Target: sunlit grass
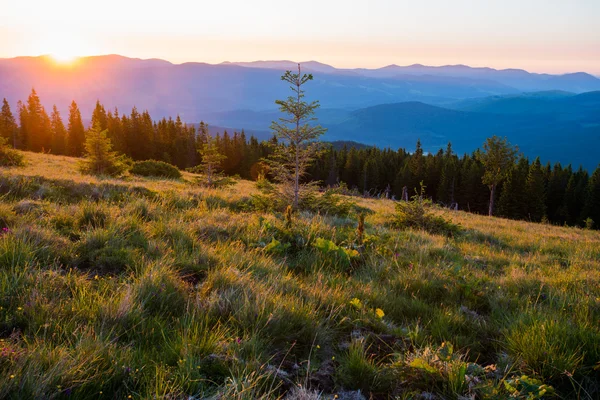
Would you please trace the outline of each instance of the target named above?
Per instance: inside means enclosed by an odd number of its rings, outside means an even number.
[[[414,398],[428,392],[442,397],[508,398],[513,387],[519,397],[549,395],[553,385],[560,397],[592,399],[600,397],[600,382],[596,371],[600,357],[600,232],[492,218],[459,212],[435,211],[461,227],[460,233],[449,237],[418,230],[398,230],[389,225],[395,210],[392,200],[352,199],[367,210],[363,244],[356,243],[357,214],[341,216],[303,212],[293,215],[292,226],[287,228],[284,214],[251,210],[248,199],[257,192],[253,182],[239,181],[225,189],[206,189],[197,184],[195,174],[183,173],[183,179],[167,180],[127,176],[122,179],[104,179],[78,174],[76,159],[23,152],[28,166],[1,171],[0,232],[0,398],[198,398],[249,399],[260,398],[319,399],[358,390],[374,398]]]

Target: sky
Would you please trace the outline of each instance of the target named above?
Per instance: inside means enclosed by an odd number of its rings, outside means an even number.
[[[301,2],[283,2],[279,0],[210,1],[196,0],[104,0],[98,3],[87,0],[0,0],[0,58],[28,55],[55,54],[57,58],[69,59],[74,56],[113,54],[143,58],[161,58],[176,63],[195,61],[214,63],[227,61],[279,60],[286,59],[300,61],[316,60],[342,68],[364,67],[375,68],[391,64],[408,65],[415,63],[430,65],[461,64],[499,68],[521,68],[535,72],[561,73],[583,71],[600,75],[600,0],[343,0],[305,0]]]

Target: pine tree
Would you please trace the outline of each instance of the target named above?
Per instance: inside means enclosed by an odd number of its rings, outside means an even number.
[[[22,115],[26,120],[22,122],[22,148],[33,151],[39,152],[49,148],[51,144],[51,128],[50,119],[41,103],[40,99],[35,90],[34,88],[28,98],[26,106],[26,112]]]
[[[53,110],[51,116],[51,125],[52,133],[51,146],[51,150],[54,154],[58,154],[60,155],[65,154],[66,148],[66,142],[67,132],[56,105],[54,105]]]
[[[202,123],[201,127],[202,131],[200,133],[203,137],[199,144],[198,152],[201,156],[200,171],[206,175],[206,184],[209,186],[215,186],[222,163],[226,158],[219,150],[218,141],[216,137],[211,137],[208,131],[208,126]]]
[[[101,130],[98,123],[87,131],[85,143],[85,157],[80,166],[82,172],[95,175],[101,175],[118,176],[124,171],[126,167],[123,156],[118,155],[112,148],[112,144],[110,140],[107,136],[107,130]]]
[[[451,143],[448,143],[446,151],[443,158],[443,165],[440,180],[437,191],[437,200],[445,204],[450,205],[455,204],[455,190],[458,170],[457,169],[458,164],[456,157],[453,153]]]
[[[9,143],[13,148],[17,148],[17,141],[18,127],[16,123],[15,119],[11,111],[10,106],[4,97],[2,107],[0,113],[0,136],[6,139],[7,143]]]
[[[527,208],[529,217],[532,221],[539,222],[546,214],[546,208],[545,201],[546,197],[545,184],[545,174],[538,157],[531,165],[526,183],[527,199]]]
[[[548,179],[547,196],[547,216],[550,221],[562,224],[565,222],[564,216],[561,215],[561,208],[565,194],[566,189],[571,173],[570,166],[565,169],[563,169],[560,163],[556,163],[552,169]]]
[[[298,209],[301,191],[308,187],[302,184],[301,180],[304,176],[308,167],[312,162],[318,150],[318,144],[316,140],[326,131],[320,125],[311,126],[310,122],[315,121],[314,112],[320,106],[317,101],[309,103],[304,101],[305,93],[302,87],[314,77],[310,74],[302,74],[300,64],[298,64],[298,74],[288,71],[280,79],[289,83],[294,96],[290,96],[285,100],[277,100],[276,103],[279,107],[280,111],[287,115],[272,123],[271,127],[278,138],[282,139],[286,142],[275,147],[273,155],[269,161],[275,178],[284,186],[284,194],[288,192],[291,198],[293,207]],[[289,192],[285,188],[290,188]]]
[[[582,219],[585,220],[589,218],[593,221],[594,226],[600,227],[600,164],[594,172],[590,178],[587,185],[586,194],[585,204],[583,210]]]
[[[101,130],[108,130],[108,116],[103,105],[97,99],[96,105],[93,111],[91,121],[90,127],[99,126]]]
[[[85,148],[85,132],[80,111],[75,101],[72,101],[69,111],[68,128],[68,133],[67,142],[69,155],[79,157],[83,155]]]
[[[498,185],[507,177],[514,164],[517,153],[516,147],[511,146],[506,138],[502,139],[496,136],[487,139],[484,145],[484,152],[478,153],[478,158],[483,165],[485,170],[482,180],[484,184],[488,185],[490,191],[490,195],[488,215],[491,216],[493,215],[496,190]]]
[[[502,188],[498,204],[498,214],[506,218],[515,219],[527,219],[527,197],[526,184],[530,166],[528,158],[521,157],[518,162],[516,168],[512,169]]]

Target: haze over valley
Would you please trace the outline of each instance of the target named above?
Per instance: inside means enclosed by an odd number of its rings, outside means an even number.
[[[420,65],[402,66],[392,65],[377,69],[339,69],[311,60],[300,65],[316,77],[307,99],[319,99],[321,107],[317,115],[322,125],[328,128],[325,140],[351,140],[369,145],[413,149],[417,139],[421,140],[426,151],[435,152],[451,141],[459,153],[474,151],[486,137],[494,134],[507,137],[531,157],[540,156],[544,162],[558,162],[593,169],[598,161],[594,150],[600,147],[600,78],[583,72],[558,75],[530,73],[519,69],[472,68],[462,65],[432,67]],[[290,61],[265,61],[215,64],[197,63],[174,64],[160,59],[144,60],[111,55],[79,58],[72,63],[60,63],[47,56],[0,59],[0,91],[13,106],[35,88],[47,110],[55,103],[65,115],[71,101],[76,100],[84,115],[89,115],[98,99],[108,107],[127,111],[134,105],[140,110],[147,110],[155,117],[179,116],[187,123],[207,122],[216,131],[245,129],[263,140],[271,137],[270,125],[279,115],[273,99],[286,96],[286,87],[279,84],[278,78],[285,69],[292,69],[298,65]]]

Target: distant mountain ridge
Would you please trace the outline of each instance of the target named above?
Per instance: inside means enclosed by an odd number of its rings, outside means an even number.
[[[320,100],[321,107],[317,114],[321,123],[329,130],[324,140],[353,141],[370,145],[413,148],[417,138],[421,139],[427,151],[435,151],[451,140],[458,152],[470,152],[480,146],[484,138],[494,134],[506,136],[529,156],[541,156],[545,160],[584,165],[591,169],[599,163],[600,143],[600,79],[586,73],[556,75],[531,73],[517,69],[474,68],[462,65],[434,67],[417,64],[406,66],[392,65],[376,69],[340,69],[315,61],[302,62],[303,71],[314,73],[315,79],[307,87],[307,100]],[[179,115],[187,123],[208,122],[210,126],[243,129],[262,137],[270,136],[269,123],[279,116],[274,100],[287,97],[290,89],[279,80],[282,70],[297,68],[297,63],[290,61],[265,61],[213,64],[195,62],[178,64],[158,59],[143,60],[114,55],[81,58],[72,65],[60,65],[48,57],[22,57],[0,60],[0,99],[6,96],[14,111],[18,100],[25,100],[34,86],[47,110],[56,103],[65,120],[71,100],[76,100],[84,116],[89,116],[98,99],[110,110],[117,106],[121,114],[128,113],[134,105],[140,110],[148,110],[154,119]]]

